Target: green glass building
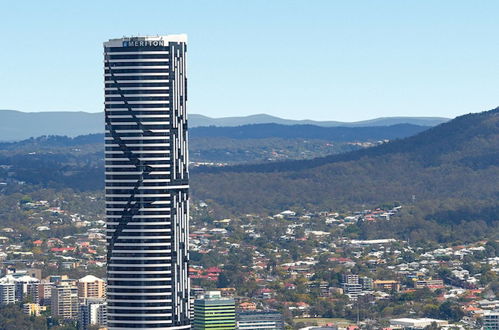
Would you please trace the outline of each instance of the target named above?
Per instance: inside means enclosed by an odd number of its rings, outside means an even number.
[[[193,330],[232,330],[236,329],[235,304],[234,299],[222,298],[219,291],[210,291],[205,294],[205,296],[200,299],[196,299],[194,303],[194,315]]]

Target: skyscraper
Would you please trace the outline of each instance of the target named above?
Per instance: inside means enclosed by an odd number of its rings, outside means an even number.
[[[188,163],[186,103],[187,99],[186,56],[186,35],[168,35],[149,37],[134,37],[110,40],[104,43],[106,140],[105,145],[106,179],[107,249],[107,275],[108,329],[189,329],[188,232]]]

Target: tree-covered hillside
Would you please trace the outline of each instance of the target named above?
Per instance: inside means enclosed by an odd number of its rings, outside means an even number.
[[[346,152],[377,144],[379,139],[388,139],[409,136],[427,128],[422,126],[402,125],[379,127],[345,128],[338,127],[324,128],[313,126],[287,126],[272,124],[243,126],[236,129],[246,133],[233,135],[233,129],[226,130],[222,127],[196,128],[190,130],[190,160],[195,163],[237,164],[248,163],[259,163],[278,160],[295,159],[309,159],[321,156]],[[104,179],[104,134],[92,134],[73,138],[64,136],[43,136],[16,142],[0,142],[0,181],[18,180],[43,187],[56,188],[68,187],[77,190],[92,190],[103,189]]]
[[[336,208],[348,205],[374,205],[388,201],[411,202],[431,201],[437,204],[455,200],[468,205],[475,203],[496,205],[499,192],[499,108],[487,112],[466,115],[425,131],[415,136],[359,151],[310,160],[240,166],[218,169],[200,169],[193,173],[191,182],[195,198],[210,200],[231,212],[269,211],[293,207]]]
[[[364,141],[389,140],[411,136],[428,129],[428,126],[421,126],[409,124],[402,124],[387,126],[365,127],[323,127],[312,125],[295,125],[291,126],[287,125],[271,124],[254,124],[234,127],[214,127],[216,126],[194,128],[190,130],[190,138],[197,138],[223,137],[235,139],[253,139],[276,138],[292,139],[299,138],[327,140],[338,142]]]

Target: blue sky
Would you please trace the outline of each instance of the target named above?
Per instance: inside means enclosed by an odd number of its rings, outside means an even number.
[[[352,121],[384,116],[438,116],[453,117],[461,114],[491,109],[499,105],[499,1],[399,1],[332,1],[280,1],[274,0],[230,1],[4,1],[0,2],[0,31],[2,36],[0,55],[0,108],[26,111],[46,111],[63,110],[97,112],[103,110],[102,41],[125,35],[187,33],[189,37],[189,112],[216,117],[266,113],[287,118]]]

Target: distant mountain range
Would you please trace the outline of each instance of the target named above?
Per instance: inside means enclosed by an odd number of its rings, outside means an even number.
[[[53,112],[33,112],[29,113],[11,110],[0,110],[0,141],[16,141],[44,135],[55,135],[75,137],[75,136],[96,133],[103,133],[104,129],[104,118],[102,113],[72,112],[67,111]]]
[[[103,113],[71,112],[67,111],[53,112],[33,112],[29,113],[12,110],[0,110],[0,141],[16,141],[44,135],[76,136],[104,132],[104,122]],[[331,121],[293,120],[284,119],[263,114],[241,117],[212,118],[197,114],[190,114],[189,119],[190,128],[204,126],[237,126],[255,124],[267,124],[272,123],[284,125],[312,125],[326,127],[333,127],[337,126],[348,127],[387,126],[402,124],[409,124],[421,126],[435,126],[450,119],[435,117],[388,117],[350,123]]]
[[[195,127],[190,130],[189,135],[191,139],[204,138],[227,138],[240,140],[241,139],[265,139],[270,138],[293,139],[316,139],[334,142],[370,141],[389,140],[403,138],[416,134],[428,129],[428,126],[421,126],[410,124],[398,124],[387,126],[359,127],[323,127],[312,125],[287,125],[270,123],[268,124],[254,124],[232,127],[218,127],[214,126],[204,127]]]
[[[409,124],[421,126],[434,126],[450,120],[449,118],[437,117],[383,117],[374,119],[355,122],[324,121],[304,120],[295,120],[285,119],[265,114],[259,114],[240,117],[235,117],[213,118],[197,114],[191,114],[189,118],[191,127],[208,126],[237,126],[255,124],[265,124],[272,123],[284,125],[312,125],[326,127],[361,127],[388,126],[400,124]]]

